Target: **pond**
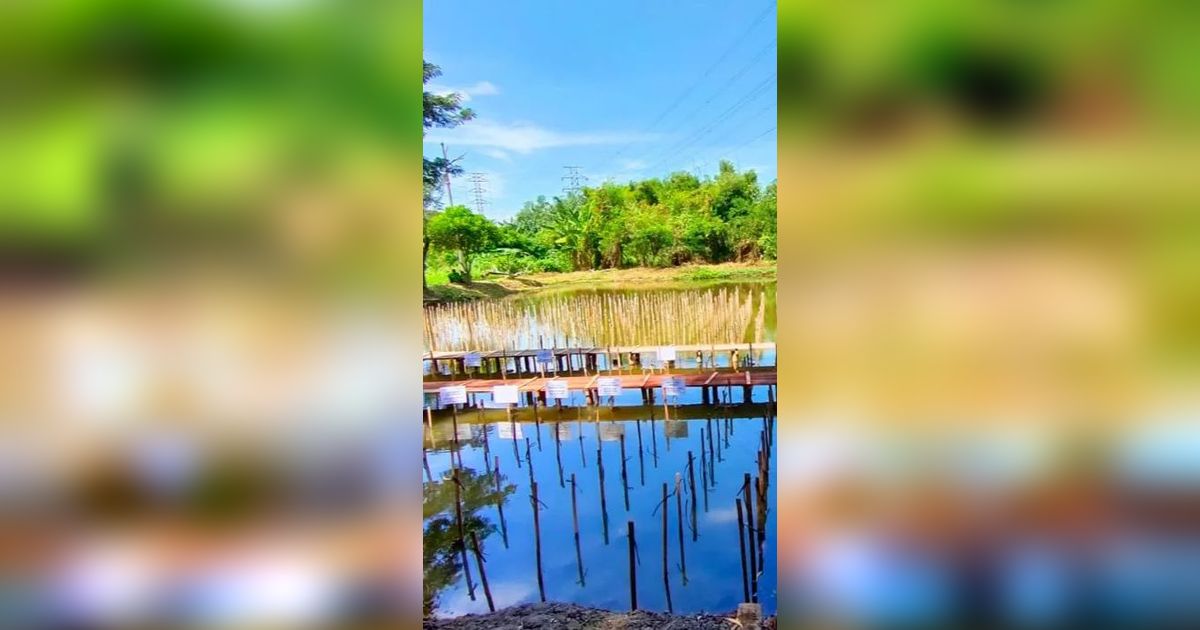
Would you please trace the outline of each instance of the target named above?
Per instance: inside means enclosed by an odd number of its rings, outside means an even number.
[[[443,351],[524,349],[543,347],[585,347],[746,343],[769,342],[775,339],[776,284],[772,280],[645,288],[617,288],[557,289],[518,294],[504,299],[433,305],[425,308],[425,349]]]
[[[542,409],[540,422],[509,420],[503,409],[467,410],[457,415],[458,451],[454,450],[455,420],[441,415],[426,429],[424,473],[425,588],[426,612],[440,617],[487,612],[488,606],[470,541],[471,532],[478,536],[488,585],[496,608],[542,600],[566,602],[623,611],[630,607],[627,522],[635,526],[637,598],[639,609],[684,613],[733,611],[743,597],[742,549],[748,554],[745,562],[758,568],[757,594],[767,614],[776,611],[776,528],[771,484],[776,476],[773,405],[766,387],[755,387],[745,402],[740,387],[721,393],[720,405],[700,405],[698,388],[687,391],[676,406],[642,406],[635,392],[627,391],[636,404]],[[752,533],[740,529],[736,499],[745,500],[744,477],[759,477],[758,454],[766,442],[766,503],[759,502],[756,480],[749,485],[754,507],[742,516],[766,525]],[[462,517],[468,543],[466,572],[458,538],[454,466],[459,465]],[[667,584],[663,564],[663,507],[667,507]],[[534,482],[538,493],[537,528],[531,498]],[[543,579],[538,587],[538,531]],[[670,496],[663,506],[664,483]]]

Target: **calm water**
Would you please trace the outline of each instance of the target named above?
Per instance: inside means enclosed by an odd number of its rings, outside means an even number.
[[[471,410],[460,414],[461,473],[465,526],[480,535],[488,580],[497,608],[539,600],[530,477],[539,489],[542,560],[546,599],[620,610],[629,608],[627,521],[635,521],[639,565],[637,569],[639,608],[667,611],[662,569],[662,483],[673,493],[676,473],[682,474],[686,581],[680,558],[676,497],[668,500],[668,542],[671,597],[675,613],[732,611],[743,600],[736,505],[744,473],[757,474],[755,459],[770,411],[766,388],[754,388],[750,405],[741,405],[742,388],[733,388],[731,406],[697,406],[699,390],[689,391],[670,412],[686,419],[663,421],[663,408],[617,406],[619,420],[595,419],[596,408],[542,409],[540,423],[506,421],[493,410],[488,417]],[[436,616],[452,616],[488,610],[474,556],[468,553],[470,574],[477,592],[472,602],[457,550],[451,451],[453,429],[449,419],[438,419],[426,440],[428,469],[424,490],[426,598]],[[758,599],[769,614],[776,609],[776,535],[772,487],[770,488]],[[708,463],[713,477],[701,467],[701,432],[712,429],[714,461]],[[575,475],[580,542],[577,555],[572,522],[571,475]],[[688,450],[695,460],[695,536],[692,529],[693,496],[688,488]],[[628,498],[622,488],[621,437],[624,441]],[[618,403],[640,403],[636,390],[627,390]],[[499,457],[500,490],[490,473]],[[603,460],[604,490],[602,495],[598,457]],[[776,477],[772,455],[770,480]]]
[[[723,283],[679,288],[570,289],[521,294],[504,299],[431,306],[425,308],[425,347],[443,351],[518,349],[542,347],[560,347],[762,342],[775,340],[776,283],[764,282]]]

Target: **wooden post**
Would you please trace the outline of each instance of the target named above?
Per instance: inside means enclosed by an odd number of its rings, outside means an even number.
[[[696,512],[697,508],[696,503],[696,497],[694,469],[694,457],[693,453],[690,449],[688,452],[688,464],[689,486],[692,499],[691,504],[692,533],[693,541],[697,540],[698,534],[696,524]]]
[[[671,598],[669,576],[669,533],[668,514],[669,510],[668,497],[668,483],[662,482],[662,547],[663,569],[663,576],[668,612],[673,614],[673,608]]]
[[[534,467],[531,456],[531,446],[530,439],[526,436],[525,441],[526,448],[525,453],[529,476],[531,484],[533,484],[535,480]]]
[[[710,477],[713,477],[714,484],[715,486],[715,467],[713,441],[711,419],[707,419],[706,424],[708,429],[707,433],[709,454],[708,460],[710,467]]]
[[[747,574],[747,567],[745,543],[745,537],[742,504],[741,498],[735,499],[737,515],[738,529],[738,539],[741,564],[741,573],[743,593],[743,600],[748,602],[751,600]]]
[[[427,459],[426,450],[422,448],[422,453],[423,467],[429,482],[432,483],[433,479],[429,465]]]
[[[531,487],[532,494],[531,499],[535,532],[535,552],[537,576],[540,599],[543,603],[546,601],[543,576],[542,565],[540,533],[538,487],[535,481]]]
[[[621,474],[624,497],[624,503],[626,512],[630,511],[629,494],[629,487],[627,475],[625,436],[623,431],[620,437]]]
[[[582,424],[580,420],[577,423],[578,438],[580,449],[582,467],[586,469],[586,458],[584,444],[584,438]]]
[[[501,491],[499,456],[495,456],[494,461],[495,465],[494,470],[494,475],[495,491],[498,497],[497,501],[497,505],[501,527],[502,538],[506,549],[508,546],[508,542],[506,522],[503,510],[503,500]]]
[[[561,457],[561,449],[560,422],[555,422],[555,438],[556,456],[558,471],[560,482],[560,487],[565,487],[563,467]]]
[[[602,445],[597,434],[597,464],[599,480],[599,487],[600,501],[602,512],[603,536],[605,545],[609,544],[608,527],[608,520],[605,485],[605,477],[602,456]]]
[[[475,602],[474,585],[470,573],[467,556],[467,548],[465,538],[465,532],[462,513],[461,496],[461,485],[459,477],[459,471],[456,467],[452,473],[452,481],[455,491],[455,511],[458,539],[461,555],[461,559],[470,599]]]
[[[462,468],[461,459],[461,453],[458,435],[458,421],[457,404],[451,404],[452,415],[453,439],[453,450],[451,454],[452,464],[456,456],[458,457],[458,463],[455,467]]]
[[[491,462],[489,431],[490,427],[486,424],[482,424],[484,456],[484,462],[485,468],[490,460]]]
[[[473,549],[482,585],[490,612],[495,612],[495,608],[489,585],[484,568],[484,563],[478,539],[477,533],[473,530],[471,534]]]
[[[701,459],[702,481],[702,487],[704,502],[704,511],[708,513],[708,483],[708,468],[706,458],[706,452],[703,446],[705,431],[703,427],[700,429],[701,433]]]
[[[635,611],[638,609],[637,600],[636,560],[635,549],[635,529],[633,520],[627,521],[628,543],[629,568],[630,584],[631,611]]]
[[[640,484],[643,488],[645,485],[645,479],[644,462],[642,434],[641,430],[640,419],[637,419],[636,423],[639,451],[639,462]]]
[[[428,426],[430,434],[431,447],[436,449],[436,437],[434,431],[432,419],[432,411],[431,407],[427,405],[425,408],[427,421]]]
[[[580,586],[585,585],[580,542],[580,536],[577,510],[576,487],[577,489],[576,477],[573,472],[571,476],[572,498],[572,511],[574,535],[579,580]]]
[[[680,549],[681,571],[683,583],[686,587],[687,582],[686,571],[686,564],[684,544],[684,535],[682,505],[682,478],[680,474],[676,472],[675,479],[675,490],[677,501],[677,521],[678,540]]]
[[[755,534],[755,523],[751,490],[751,477],[749,473],[744,473],[744,500],[746,508],[747,528],[747,550],[749,555],[750,563],[751,601],[757,601],[757,557],[754,552],[756,535]]]

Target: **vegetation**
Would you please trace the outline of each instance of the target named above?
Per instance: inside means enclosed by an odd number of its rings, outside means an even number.
[[[429,220],[432,212],[440,203],[441,184],[448,177],[461,174],[462,169],[457,160],[450,160],[444,157],[431,159],[423,157],[423,194],[424,228],[422,256],[422,283],[426,286],[426,270],[429,251],[432,242]],[[474,118],[473,111],[462,106],[462,97],[458,94],[434,94],[423,90],[423,132],[435,127],[449,128],[457,126]],[[436,230],[441,234],[443,249],[459,252],[459,263],[466,282],[470,282],[470,255],[461,243],[473,240],[462,234],[454,237],[448,221],[444,221]],[[423,85],[441,75],[440,67],[423,61]],[[460,216],[455,218],[459,224],[470,219]]]
[[[663,179],[655,178],[621,184],[609,183],[583,189],[579,194],[527,202],[512,220],[494,224],[490,231],[481,227],[486,218],[457,205],[442,213],[454,215],[445,223],[460,226],[452,231],[439,221],[427,221],[426,238],[432,243],[435,257],[429,264],[429,279],[432,284],[447,281],[471,282],[473,268],[502,275],[643,267],[670,267],[696,263],[751,262],[776,258],[776,184],[761,186],[754,171],[737,171],[731,163],[722,161],[717,176],[703,179],[689,173],[675,173]],[[468,240],[471,244],[469,252],[463,247]]]

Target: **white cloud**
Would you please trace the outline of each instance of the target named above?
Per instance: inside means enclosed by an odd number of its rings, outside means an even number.
[[[498,159],[507,161],[511,160],[511,156],[506,152],[502,150],[493,148],[483,148],[480,152],[485,155]]]
[[[434,94],[441,95],[456,93],[460,95],[463,102],[470,101],[473,97],[480,96],[490,96],[498,94],[500,91],[498,87],[489,81],[481,81],[472,85],[459,87],[449,86],[438,84],[428,84],[428,91]]]
[[[628,171],[639,171],[647,167],[649,165],[643,160],[633,159],[631,160],[624,160],[621,165],[623,170]]]
[[[494,148],[523,154],[542,149],[575,146],[608,145],[653,140],[656,136],[645,134],[603,131],[589,132],[566,132],[547,129],[532,123],[499,123],[494,121],[477,119],[454,129],[440,129],[426,136],[426,142],[445,142],[449,144]]]

